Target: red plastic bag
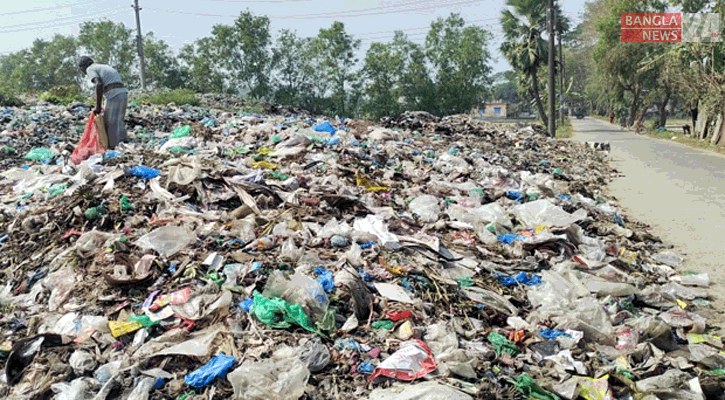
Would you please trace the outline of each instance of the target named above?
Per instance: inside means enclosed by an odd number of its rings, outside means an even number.
[[[100,141],[99,134],[95,121],[96,115],[91,111],[86,125],[84,134],[72,155],[71,160],[74,164],[78,165],[83,161],[96,154],[100,154],[106,152]]]

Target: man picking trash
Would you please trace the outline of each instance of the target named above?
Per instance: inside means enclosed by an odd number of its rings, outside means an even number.
[[[128,97],[128,93],[123,84],[117,71],[108,65],[96,63],[88,56],[84,56],[80,58],[78,66],[82,72],[88,76],[95,85],[96,99],[95,114],[100,114],[103,95],[106,99],[106,105],[104,115],[104,123],[108,139],[108,146],[110,150],[116,147],[119,143],[127,140],[127,134],[124,120],[126,112]]]

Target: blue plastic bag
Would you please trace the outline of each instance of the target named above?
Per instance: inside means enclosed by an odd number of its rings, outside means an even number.
[[[315,272],[318,276],[316,280],[321,284],[323,288],[326,292],[332,292],[335,288],[332,273],[322,268],[317,267],[319,268],[315,268]]]
[[[247,298],[240,303],[240,307],[246,312],[250,312],[251,308],[252,308],[254,303],[253,298]]]
[[[531,286],[537,285],[543,283],[540,276],[532,274],[530,278],[527,273],[522,271],[513,277],[502,275],[499,276],[499,281],[502,285],[507,286],[512,286],[518,284],[522,284],[526,285]]]
[[[236,363],[236,359],[232,356],[227,356],[223,353],[220,353],[209,361],[208,363],[187,375],[184,379],[185,383],[195,388],[200,388],[207,385],[217,377],[221,377],[225,376],[227,371]]]
[[[331,134],[331,135],[335,134],[336,130],[328,121],[319,124],[315,126],[314,127],[313,129],[318,132],[327,132]]]
[[[526,238],[524,237],[519,235],[511,234],[505,234],[503,235],[499,235],[497,238],[499,241],[508,244],[512,244],[514,241],[519,240],[523,240]]]
[[[545,338],[551,340],[561,336],[571,337],[570,335],[562,331],[558,330],[554,330],[547,328],[539,331],[540,335]]]
[[[130,172],[132,175],[140,177],[146,179],[152,179],[160,174],[160,170],[155,169],[143,166],[136,166],[131,169]]]

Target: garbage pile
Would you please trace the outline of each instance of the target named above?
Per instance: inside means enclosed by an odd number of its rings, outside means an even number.
[[[603,189],[615,171],[590,146],[546,138],[539,126],[514,129],[464,116],[437,118],[417,112],[384,121],[384,126],[343,119],[314,119],[287,109],[287,114],[253,115],[208,107],[131,105],[128,120],[132,142],[74,165],[69,159],[89,109],[79,105],[72,109],[50,106],[6,110],[0,128],[4,170],[0,174],[0,265],[4,277],[0,291],[0,354],[6,366],[0,377],[0,397],[11,399],[372,399],[699,399],[720,395],[725,369],[722,340],[712,334],[703,313],[709,311],[708,277],[676,270],[683,261],[644,226],[622,214]]]

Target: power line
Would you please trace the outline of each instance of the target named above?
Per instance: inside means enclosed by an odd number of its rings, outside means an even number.
[[[121,10],[119,11],[107,14],[99,15],[95,12],[89,19],[76,21],[68,22],[61,24],[42,26],[37,26],[22,28],[23,29],[6,30],[0,31],[0,34],[11,33],[43,29],[50,29],[76,25],[80,23],[90,21],[97,18],[102,17],[108,17],[120,14],[125,13],[125,10]]]
[[[298,15],[288,16],[290,15],[268,16],[266,17],[277,19],[305,19],[328,18],[343,18],[368,16],[392,13],[403,13],[429,9],[439,7],[447,7],[463,5],[467,5],[480,2],[477,0],[467,0],[451,3],[446,1],[436,4],[431,4],[419,7],[406,9],[399,9],[400,5],[371,8],[349,12],[327,13],[318,14]],[[239,15],[210,14],[190,12],[146,7],[147,10],[199,16],[218,17],[228,17],[235,18]],[[427,1],[426,2],[411,3],[414,4],[420,4],[431,3]],[[368,12],[372,10],[381,10],[374,12]],[[392,7],[395,9],[387,10]]]
[[[3,33],[7,29],[11,29],[24,27],[28,26],[41,25],[49,23],[76,21],[81,20],[90,16],[98,15],[100,13],[105,13],[125,9],[125,5],[124,7],[119,7],[102,10],[91,13],[93,14],[78,15],[55,19],[51,20],[37,21],[21,24],[8,26],[3,26]]]
[[[76,7],[91,4],[96,2],[95,0],[92,0],[81,3],[74,3],[76,4],[69,3],[64,5],[60,5],[52,7],[43,8],[26,10],[13,12],[1,13],[0,16],[5,16],[22,14],[35,12],[39,12],[58,9],[70,7]]]

